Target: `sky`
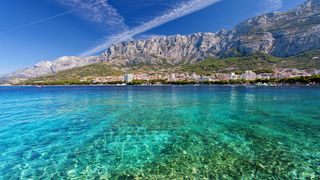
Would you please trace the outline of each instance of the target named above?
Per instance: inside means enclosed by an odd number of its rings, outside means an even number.
[[[0,0],[0,74],[5,74],[20,69],[31,66],[43,60],[53,60],[62,56],[86,56],[99,54],[109,45],[120,41],[124,41],[150,38],[151,36],[162,35],[188,34],[198,32],[214,32],[224,29],[230,29],[240,22],[246,19],[269,12],[280,11],[285,11],[293,8],[304,2],[304,0]]]

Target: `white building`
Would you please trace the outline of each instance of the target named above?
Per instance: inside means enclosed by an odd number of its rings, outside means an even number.
[[[127,83],[129,83],[133,81],[134,77],[134,75],[132,74],[127,74],[125,75],[124,76],[124,81]]]
[[[242,79],[249,80],[255,80],[257,78],[257,74],[252,71],[247,71],[243,74],[242,75]]]
[[[240,76],[235,73],[231,73],[229,78],[232,80],[235,80],[240,79]]]
[[[169,79],[167,80],[172,81],[176,81],[176,75],[173,73],[172,72],[169,76]]]
[[[197,80],[198,78],[197,74],[196,73],[192,73],[191,78],[193,80]]]

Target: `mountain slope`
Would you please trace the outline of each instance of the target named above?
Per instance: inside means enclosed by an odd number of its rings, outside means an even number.
[[[233,72],[241,74],[247,70],[250,70],[258,72],[271,72],[276,68],[296,68],[310,71],[314,71],[316,69],[320,69],[320,50],[310,51],[299,54],[300,55],[284,58],[280,58],[265,54],[258,53],[248,56],[224,58],[208,58],[200,62],[180,64],[172,64],[164,63],[156,65],[141,63],[142,64],[120,65],[116,65],[108,63],[99,63],[77,68],[62,71],[55,74],[31,79],[26,82],[28,84],[37,84],[37,82],[42,82],[45,84],[54,84],[75,83],[73,84],[81,83],[80,80],[89,78],[111,76],[120,76],[127,73],[140,74],[146,73],[147,74],[160,74],[167,75],[171,73],[186,73],[190,74],[195,73],[199,75],[211,75],[217,73],[229,73]]]
[[[221,31],[217,33],[197,33],[186,36],[179,35],[164,37],[155,37],[148,40],[126,42],[120,43],[110,46],[100,58],[104,61],[119,63],[133,63],[142,62],[156,64],[158,59],[164,58],[169,60],[173,64],[188,60],[191,61],[202,60],[208,57],[219,57],[223,55],[232,55],[235,51],[241,54],[252,54],[256,52],[260,52],[280,57],[292,56],[304,51],[320,48],[320,0],[309,0],[295,9],[285,13],[271,13],[256,17],[245,21],[236,26],[232,31]]]
[[[49,74],[57,73],[57,72],[61,71],[78,67],[86,66],[92,64],[100,62],[98,58],[93,56],[92,57],[82,58],[71,56],[66,56],[58,59],[54,61],[42,61],[32,67],[19,70],[11,74],[7,75],[8,77],[21,78],[30,78],[37,77]]]
[[[271,13],[250,19],[238,25],[235,29],[236,35],[238,37],[233,40],[235,43],[234,45],[243,52],[247,52],[258,51],[267,53],[279,57],[292,56],[304,51],[320,48],[320,0],[310,0],[293,10],[285,13]]]

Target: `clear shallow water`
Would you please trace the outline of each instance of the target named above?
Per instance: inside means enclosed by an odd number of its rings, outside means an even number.
[[[288,87],[263,87],[185,86],[169,86],[167,87],[47,87],[43,88],[25,87],[0,87],[0,179],[49,179],[81,179],[85,178],[116,179],[158,179],[219,178],[224,179],[241,177],[248,178],[319,179],[320,172],[320,88]]]

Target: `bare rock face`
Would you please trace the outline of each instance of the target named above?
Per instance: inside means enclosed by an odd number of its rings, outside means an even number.
[[[272,55],[279,56],[288,56],[297,54],[308,50],[320,48],[320,25],[316,25],[305,29],[298,30],[290,32],[286,32],[279,34],[279,39],[278,37],[277,42],[273,49],[272,54]]]
[[[161,63],[160,59],[168,59],[169,63],[176,64],[188,61],[198,61],[210,57],[218,57],[222,54],[228,54],[228,51],[232,51],[236,50],[243,54],[251,54],[256,52],[260,52],[280,57],[291,56],[307,50],[316,49],[320,48],[320,30],[320,0],[309,0],[294,10],[284,13],[271,13],[256,17],[245,21],[236,26],[232,31],[222,31],[218,33],[197,33],[186,36],[180,35],[164,37],[157,37],[147,40],[126,42],[120,43],[110,46],[100,58],[104,61],[126,64],[124,63]]]
[[[168,60],[168,62],[173,64],[178,63],[185,60],[191,60],[193,61],[200,60],[206,57],[214,55],[220,52],[223,47],[224,37],[213,33],[197,33],[186,36],[180,35],[170,36],[164,37],[166,36],[155,37],[148,40],[133,41],[120,43],[110,46],[107,50],[101,57],[102,60],[111,62],[130,63],[135,63],[139,62],[155,64],[158,60],[162,58]]]
[[[316,49],[320,48],[320,38],[319,34],[320,16],[320,0],[308,0],[307,2],[295,9],[285,13],[271,13],[250,19],[236,26],[235,31],[236,32],[234,42],[238,42],[234,46],[238,45],[240,52],[253,52],[258,51],[281,57],[292,56],[308,50]],[[243,39],[247,40],[248,38],[249,43],[245,41],[243,44]],[[256,48],[260,46],[262,48]]]
[[[35,77],[40,76],[45,74],[49,74],[53,72],[51,68],[53,63],[54,62],[46,61],[42,61],[38,63],[37,64],[30,68],[22,69],[24,70],[19,70],[13,73],[12,75],[19,78],[24,78]]]
[[[53,72],[57,72],[65,70],[70,69],[77,67],[80,67],[88,65],[99,62],[99,60],[97,60],[97,57],[90,57],[82,58],[70,56],[66,56],[58,59],[53,62],[51,68]]]
[[[275,43],[275,39],[271,33],[269,32],[263,32],[261,33],[252,34],[245,36],[240,36],[238,40],[239,43],[238,44],[237,43],[235,48],[236,48],[241,52],[245,54],[251,54],[255,52],[261,52],[266,54],[270,54]]]

